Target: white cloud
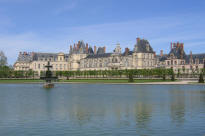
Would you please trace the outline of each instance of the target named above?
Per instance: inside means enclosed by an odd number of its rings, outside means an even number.
[[[68,53],[68,47],[64,41],[65,40],[57,40],[53,38],[51,39],[47,39],[36,34],[31,32],[27,32],[29,33],[24,33],[12,35],[0,35],[0,49],[4,51],[8,58],[9,64],[13,64],[14,62],[17,58],[19,52],[21,51],[25,51],[32,52],[32,51],[37,52],[63,52],[67,51]]]
[[[158,52],[162,49],[164,49],[168,51],[170,46],[170,42],[175,42],[177,41],[185,43],[185,48],[195,48],[198,43],[198,39],[203,39],[205,34],[204,28],[202,25],[205,20],[203,19],[199,20],[198,21],[199,16],[195,16],[191,18],[188,17],[192,15],[181,15],[170,17],[163,17],[143,19],[124,22],[110,23],[94,25],[74,27],[64,28],[62,29],[62,33],[67,36],[68,39],[76,41],[82,39],[83,39],[89,43],[93,44],[102,45],[107,45],[109,51],[112,51],[118,40],[123,48],[128,47],[132,49],[135,42],[135,38],[139,36],[139,37],[144,38],[149,40],[154,49]],[[194,50],[197,51],[201,51],[205,50],[205,45],[202,49],[202,45],[200,45],[201,50]],[[193,20],[197,20],[193,24]],[[188,43],[192,42],[192,44]]]
[[[193,50],[193,52],[203,52],[205,49],[204,40],[197,41],[204,38],[205,32],[203,28],[199,29],[194,29],[200,27],[198,24],[191,24],[193,29],[188,29],[187,26],[190,26],[190,18],[178,16],[173,17],[163,17],[144,19],[123,22],[111,23],[83,26],[63,28],[60,28],[56,31],[50,30],[48,35],[43,35],[36,32],[30,32],[15,34],[0,35],[0,49],[3,49],[7,55],[9,59],[9,64],[13,63],[16,59],[19,51],[52,52],[58,52],[62,51],[68,54],[69,44],[75,43],[79,40],[83,40],[88,43],[92,45],[102,46],[106,45],[108,51],[112,51],[114,49],[117,42],[120,42],[122,48],[128,47],[132,49],[135,43],[135,38],[139,36],[139,37],[144,38],[149,40],[155,51],[159,52],[162,49],[168,52],[170,47],[170,42],[180,41],[185,43],[185,47],[186,51]],[[201,25],[202,23],[205,20],[199,20]]]

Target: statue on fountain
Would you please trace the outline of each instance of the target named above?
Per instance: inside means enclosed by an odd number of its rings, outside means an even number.
[[[54,83],[53,85],[52,80],[57,80],[57,77],[54,77],[51,70],[49,69],[53,67],[51,66],[49,60],[48,63],[45,67],[47,68],[47,69],[45,74],[46,75],[39,78],[46,81],[45,85],[44,83],[44,88],[53,88],[54,87]]]

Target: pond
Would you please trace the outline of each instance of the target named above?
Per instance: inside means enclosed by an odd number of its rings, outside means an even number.
[[[201,136],[205,135],[205,85],[117,85],[95,84],[56,84],[55,88],[48,90],[44,89],[41,84],[0,84],[0,136],[65,136],[69,135],[76,136],[94,136],[98,135],[109,136],[127,136],[131,135],[140,136],[191,136],[196,135]]]

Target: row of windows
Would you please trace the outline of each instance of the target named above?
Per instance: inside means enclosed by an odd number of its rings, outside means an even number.
[[[154,63],[151,61],[145,61],[144,64],[144,66],[153,66]]]
[[[173,61],[175,60],[170,60],[169,62],[168,60],[166,64],[169,65],[185,65],[185,61],[184,60],[182,61],[175,61],[177,60]],[[192,61],[194,60],[190,60],[190,64],[194,64],[199,64],[199,59],[195,59],[195,63]]]
[[[88,60],[84,60],[81,62],[88,63],[118,63],[122,61],[128,61],[128,58],[124,59],[121,59],[113,57],[114,58],[106,59],[98,59]]]
[[[172,61],[167,61],[167,65],[180,65],[178,64],[184,65],[185,63],[185,61],[181,61],[179,62],[171,60]]]
[[[51,64],[52,67],[53,65],[52,69],[56,70],[60,70],[65,69],[63,70],[67,69],[67,65],[65,64]],[[46,69],[45,66],[45,64],[40,65],[42,64],[36,64],[35,62],[34,67],[34,69]]]
[[[91,68],[100,67],[100,68],[104,67],[108,67],[109,62],[107,61],[103,61],[105,62],[100,61],[98,64],[97,61],[92,62],[94,61],[88,61],[90,62],[81,63],[81,68],[84,68],[82,67],[87,68]],[[129,67],[129,63],[128,59],[125,59],[123,62],[123,63],[125,67]]]
[[[39,61],[57,61],[59,59],[55,58],[38,58]],[[64,60],[63,56],[62,58],[61,56],[59,60],[62,61]],[[68,58],[65,58],[65,62],[66,61],[68,61]]]
[[[154,57],[154,55],[152,54],[143,54],[142,58],[149,59],[153,59]]]

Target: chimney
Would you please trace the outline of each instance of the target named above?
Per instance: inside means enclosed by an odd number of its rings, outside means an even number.
[[[94,54],[98,53],[97,52],[97,49],[95,45],[94,47]]]
[[[129,48],[125,48],[125,55],[128,55],[129,51]]]
[[[173,45],[171,41],[171,50],[173,47]]]
[[[34,57],[35,53],[33,52],[31,52],[31,56]]]
[[[70,45],[70,54],[72,51],[72,45]]]
[[[160,55],[162,58],[163,54],[163,50],[160,51]]]
[[[181,43],[181,46],[184,51],[184,43]]]
[[[106,53],[106,46],[104,46],[104,47],[103,50],[104,48],[104,53]]]
[[[80,45],[80,41],[78,41],[77,47],[77,51],[79,49]]]
[[[193,62],[192,51],[190,51],[190,62],[192,65]]]
[[[140,43],[140,38],[139,37],[137,38],[136,39],[137,44],[139,41]]]
[[[156,52],[154,52],[154,57],[156,57]]]
[[[177,48],[179,48],[179,42],[177,42]]]
[[[74,43],[74,50],[76,50],[76,45]]]
[[[88,53],[88,43],[86,43],[86,53]]]

